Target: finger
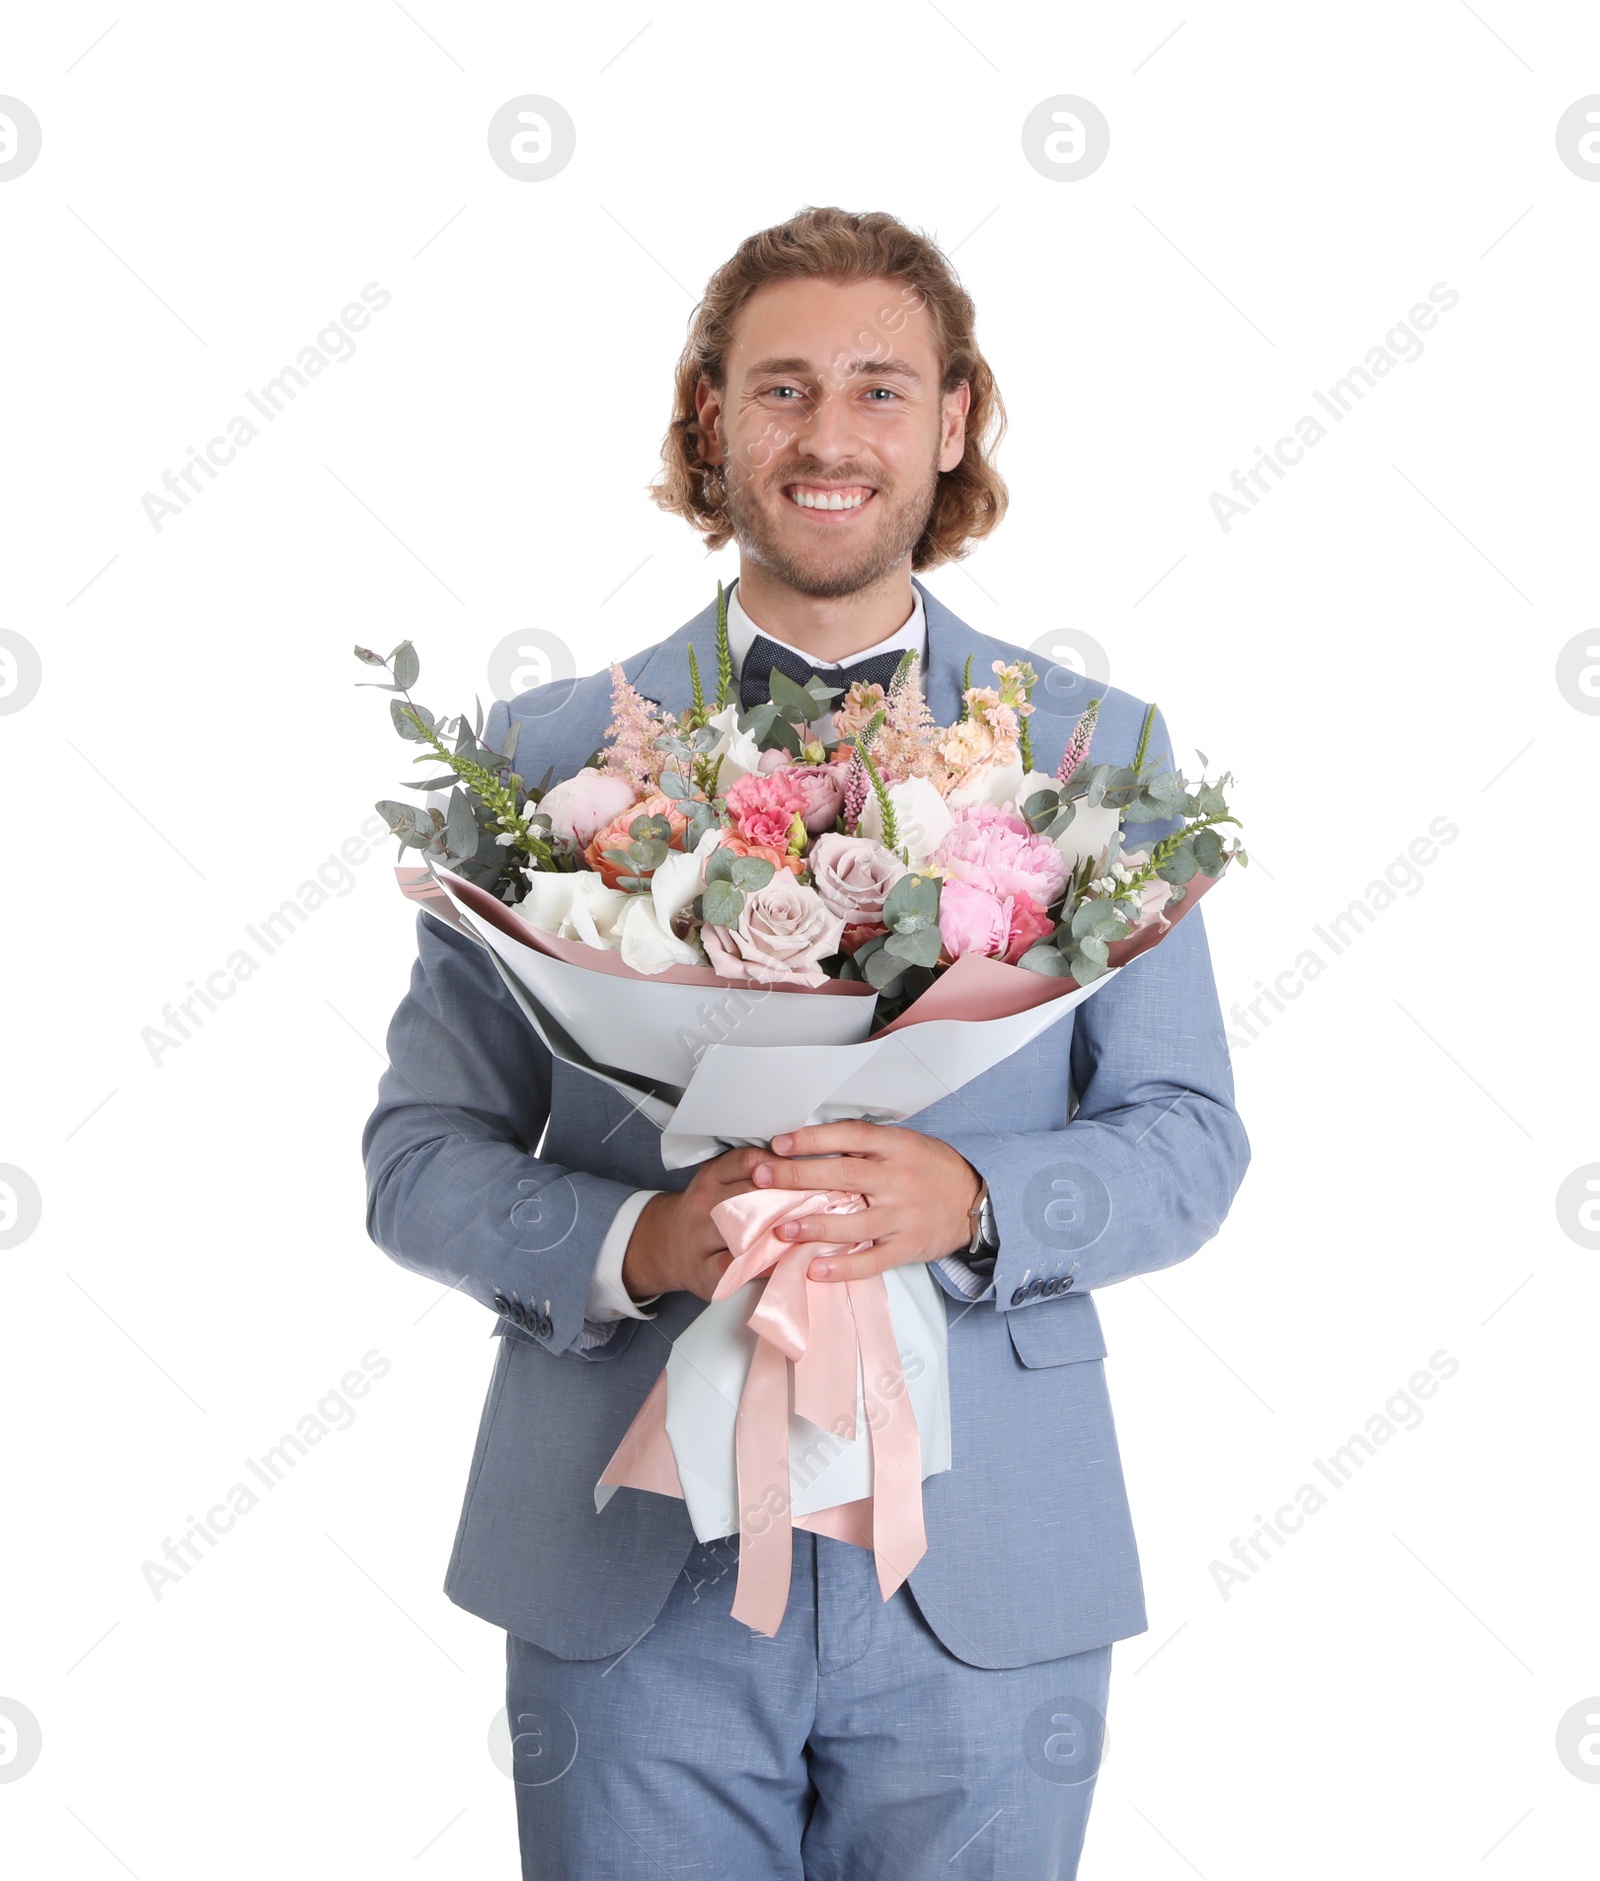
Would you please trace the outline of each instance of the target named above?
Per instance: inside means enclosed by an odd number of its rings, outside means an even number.
[[[864,1279],[920,1258],[907,1236],[895,1235],[858,1253],[830,1255],[814,1258],[808,1263],[807,1278],[833,1283]]]
[[[883,1138],[890,1133],[885,1127],[859,1120],[812,1126],[772,1138],[771,1146],[774,1153],[781,1156],[802,1156],[836,1154],[880,1156],[890,1153],[891,1147]]]
[[[793,1161],[781,1160],[758,1164],[753,1173],[753,1185],[760,1189],[817,1190],[843,1190],[872,1195],[882,1184],[882,1166],[870,1159],[855,1156],[819,1157]]]
[[[906,1224],[902,1212],[893,1209],[869,1208],[849,1213],[808,1215],[799,1221],[780,1223],[774,1232],[780,1240],[798,1242],[822,1242],[846,1245],[856,1242],[881,1240],[901,1232]]]

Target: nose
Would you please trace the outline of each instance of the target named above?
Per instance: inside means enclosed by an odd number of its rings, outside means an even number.
[[[805,420],[798,428],[797,440],[823,467],[847,461],[861,454],[863,439],[851,384],[829,384],[820,389]]]

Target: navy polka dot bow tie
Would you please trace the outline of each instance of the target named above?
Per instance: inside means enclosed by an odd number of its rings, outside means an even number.
[[[813,667],[804,657],[757,634],[743,662],[739,686],[741,711],[747,712],[770,700],[771,674],[775,669],[803,688],[813,677],[819,677],[826,687],[844,689],[832,703],[835,710],[843,701],[843,693],[855,682],[880,684],[886,691],[903,658],[903,650],[875,654],[851,664],[835,667]]]

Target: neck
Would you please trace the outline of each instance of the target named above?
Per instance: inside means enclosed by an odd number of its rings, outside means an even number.
[[[908,556],[871,585],[849,595],[817,597],[800,592],[774,576],[768,569],[741,556],[738,590],[741,606],[761,630],[811,655],[820,663],[842,663],[896,633],[909,620],[915,603]]]

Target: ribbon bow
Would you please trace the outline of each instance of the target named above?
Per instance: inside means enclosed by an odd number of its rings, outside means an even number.
[[[886,1288],[881,1275],[845,1282],[813,1282],[806,1275],[812,1257],[841,1252],[839,1244],[782,1240],[775,1231],[782,1223],[811,1215],[859,1213],[865,1198],[850,1191],[763,1191],[746,1192],[710,1211],[734,1256],[712,1296],[719,1300],[765,1274],[761,1297],[746,1323],[758,1338],[736,1415],[740,1559],[732,1616],[769,1637],[777,1633],[788,1602],[794,1525],[873,1549],[882,1599],[893,1595],[927,1549],[921,1497],[921,1444],[898,1352]],[[794,1412],[844,1440],[856,1439],[857,1357],[863,1379],[873,1470],[872,1497],[795,1519],[792,1515],[789,1440],[789,1368],[793,1366]]]

